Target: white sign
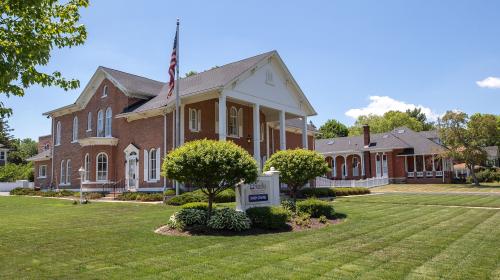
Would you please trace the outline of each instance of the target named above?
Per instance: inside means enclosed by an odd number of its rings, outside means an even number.
[[[236,187],[236,210],[243,211],[249,208],[255,207],[272,206],[280,205],[279,172],[274,170],[266,172],[259,176],[256,182],[252,184],[244,184]]]

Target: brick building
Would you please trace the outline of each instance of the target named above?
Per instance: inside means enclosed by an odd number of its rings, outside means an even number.
[[[173,149],[175,138],[175,94],[167,99],[168,87],[165,83],[107,68],[99,67],[74,103],[45,113],[52,121],[52,135],[40,137],[39,154],[31,158],[35,166],[35,185],[42,188],[78,189],[80,182],[78,170],[82,166],[85,170],[82,183],[85,190],[112,188],[134,191],[158,191],[165,187],[171,187],[171,183],[160,175],[163,155]],[[181,143],[202,138],[233,141],[247,150],[261,166],[270,155],[278,150],[302,147],[314,149],[314,127],[307,122],[307,117],[317,114],[275,50],[180,79],[179,86],[181,101],[180,109]]]
[[[322,154],[332,170],[326,177],[336,180],[356,180],[377,177],[387,177],[391,183],[438,183],[451,182],[452,176],[452,160],[440,156],[446,150],[441,144],[436,131],[416,132],[404,127],[385,133],[370,134],[369,126],[363,126],[363,135],[328,139],[319,139],[315,141],[316,150]]]

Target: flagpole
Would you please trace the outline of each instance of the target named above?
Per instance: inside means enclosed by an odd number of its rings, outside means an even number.
[[[176,117],[176,139],[175,147],[179,147],[180,145],[180,137],[181,133],[180,120],[180,105],[179,84],[179,79],[180,81],[179,72],[179,22],[180,24],[179,19],[177,19],[176,32],[176,76],[177,78],[175,83],[176,93],[175,115]],[[176,181],[175,184],[176,191],[176,195],[180,195],[179,182]]]

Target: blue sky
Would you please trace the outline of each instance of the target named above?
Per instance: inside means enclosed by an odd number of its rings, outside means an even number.
[[[66,76],[80,79],[83,88],[99,65],[106,66],[163,81],[168,79],[168,66],[177,17],[181,18],[180,60],[181,74],[193,70],[199,71],[274,49],[278,51],[319,115],[311,119],[318,125],[331,117],[352,125],[355,116],[364,113],[380,113],[389,109],[422,106],[433,118],[450,109],[458,109],[468,113],[483,112],[500,114],[500,1],[306,1],[222,1],[142,1],[94,0],[89,8],[82,10],[82,23],[88,27],[88,39],[85,45],[70,49],[54,50],[50,64],[43,68],[49,71],[60,70]],[[41,135],[50,133],[50,122],[41,113],[74,102],[82,89],[68,92],[56,88],[31,87],[24,98],[0,98],[15,111],[9,121],[15,136],[36,138]]]

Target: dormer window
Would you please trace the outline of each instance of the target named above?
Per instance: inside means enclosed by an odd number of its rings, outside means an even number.
[[[102,98],[107,97],[108,93],[108,87],[106,84],[103,88],[102,92],[102,96],[101,96]]]
[[[274,85],[273,73],[269,70],[267,70],[266,73],[266,83],[270,85]]]

